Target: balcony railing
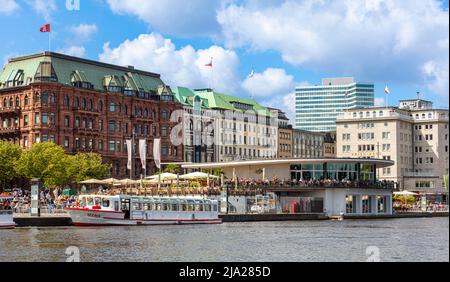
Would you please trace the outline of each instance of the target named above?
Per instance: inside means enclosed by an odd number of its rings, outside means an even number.
[[[265,181],[242,180],[238,182],[238,189],[255,189],[270,190],[291,189],[294,191],[297,189],[315,188],[316,189],[338,188],[347,189],[353,188],[370,189],[384,189],[393,190],[397,189],[398,185],[394,182],[384,181],[378,181],[374,182],[370,181],[348,181],[326,180],[298,181]],[[233,181],[227,181],[226,184],[229,188],[233,188],[235,184]]]

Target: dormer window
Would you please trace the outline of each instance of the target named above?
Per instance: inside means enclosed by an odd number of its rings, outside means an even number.
[[[20,69],[18,70],[12,70],[12,71],[8,77],[4,84],[5,87],[13,87],[20,86],[24,84],[24,71]]]
[[[71,76],[71,80],[72,86],[79,88],[90,89],[94,89],[94,85],[88,81],[84,73],[84,72],[76,70],[76,71],[73,72]]]
[[[118,76],[114,75],[109,75],[104,77],[103,82],[104,89],[108,92],[113,93],[123,93],[124,88]]]
[[[58,82],[58,79],[55,71],[51,63],[49,62],[41,62],[36,72],[34,77],[35,81],[43,81],[54,82]]]

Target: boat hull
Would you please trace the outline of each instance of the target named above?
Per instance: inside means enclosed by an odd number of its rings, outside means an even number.
[[[202,218],[194,213],[190,214],[174,213],[144,213],[139,216],[134,216],[130,219],[125,218],[125,212],[105,211],[86,209],[70,208],[71,209],[66,209],[70,215],[73,225],[81,227],[98,226],[129,226],[152,225],[169,225],[192,224],[222,224],[222,219],[218,218]]]
[[[6,212],[8,213],[3,212],[1,213],[0,214],[0,229],[13,229],[17,226],[16,225],[13,219],[13,215],[12,212]]]

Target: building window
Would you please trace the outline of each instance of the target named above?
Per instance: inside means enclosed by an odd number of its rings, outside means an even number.
[[[115,141],[109,141],[109,150],[110,152],[114,152],[115,150]]]
[[[56,114],[52,113],[50,115],[50,124],[53,126],[56,124],[55,115]]]
[[[35,113],[35,124],[39,124],[38,125],[41,123],[40,120],[40,114],[39,113]]]
[[[115,112],[115,104],[112,102],[111,102],[109,107],[109,111],[111,112]]]
[[[109,132],[115,132],[116,130],[116,122],[112,120],[110,121],[109,122]]]
[[[66,137],[64,140],[64,146],[65,148],[69,148],[69,138]]]
[[[24,115],[24,127],[27,127],[29,122],[28,115]]]

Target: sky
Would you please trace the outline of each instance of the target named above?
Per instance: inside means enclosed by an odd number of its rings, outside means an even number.
[[[448,0],[209,0],[0,0],[0,23],[3,35],[0,47],[0,63],[5,64],[9,58],[48,50],[120,65],[132,65],[137,68],[161,74],[164,82],[172,87],[211,88],[223,93],[245,97],[252,97],[264,105],[283,109],[293,119],[295,106],[294,91],[296,86],[321,84],[321,78],[350,76],[361,82],[375,83],[375,105],[386,105],[384,90],[387,83],[391,93],[387,99],[388,105],[397,105],[399,100],[417,97],[419,91],[421,98],[433,101],[437,108],[449,108],[449,21]],[[40,33],[39,28],[48,22],[52,25],[51,44],[49,48],[48,34]],[[214,68],[205,67],[212,59]]]

